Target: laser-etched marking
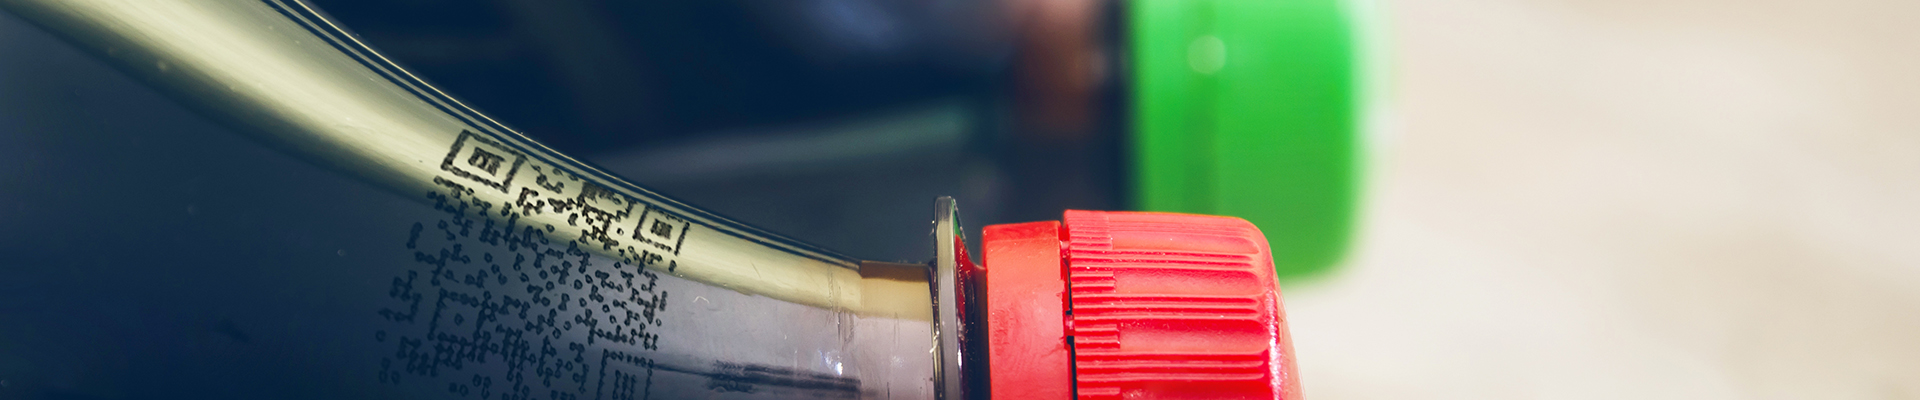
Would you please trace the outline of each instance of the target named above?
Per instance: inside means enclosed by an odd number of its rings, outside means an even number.
[[[393,347],[393,353],[381,361],[379,380],[385,384],[414,379],[444,380],[449,393],[486,399],[650,398],[656,361],[643,354],[658,349],[665,321],[660,316],[671,294],[658,286],[660,274],[645,267],[673,268],[682,239],[693,226],[685,219],[596,184],[566,170],[528,158],[471,132],[463,132],[451,147],[441,169],[452,176],[435,177],[436,188],[424,194],[440,218],[413,223],[405,245],[413,251],[416,268],[393,278],[387,295],[393,303],[377,312],[394,327],[374,333],[375,340]],[[474,184],[518,195],[512,203],[496,204],[475,196]],[[531,216],[557,214],[566,226],[524,223]],[[619,258],[593,255],[591,247],[615,251]]]

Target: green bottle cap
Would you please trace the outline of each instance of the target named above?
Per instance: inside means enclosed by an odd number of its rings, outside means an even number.
[[[1265,230],[1279,278],[1300,277],[1328,270],[1341,260],[1353,229],[1359,175],[1356,47],[1351,10],[1342,0],[1130,0],[1126,14],[1133,86],[1132,111],[1135,206],[1142,210],[1239,216]]]

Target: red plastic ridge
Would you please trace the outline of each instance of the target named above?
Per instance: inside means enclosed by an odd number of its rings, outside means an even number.
[[[1129,398],[1299,399],[1299,386],[1269,249],[1259,229],[1238,218],[1158,213],[1068,211],[1064,217],[1072,341],[1078,398],[1092,400]]]
[[[1050,400],[1187,399],[1300,399],[1290,340],[1266,240],[1257,228],[1239,218],[1157,213],[1067,211],[1064,225],[1054,221],[989,226],[984,230],[980,298],[986,310],[989,386],[992,399]]]

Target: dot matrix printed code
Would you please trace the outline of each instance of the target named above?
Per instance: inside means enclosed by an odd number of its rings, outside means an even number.
[[[377,312],[392,328],[375,332],[375,340],[393,350],[380,361],[379,382],[392,384],[421,379],[444,385],[450,394],[481,399],[650,399],[656,367],[653,359],[632,352],[657,350],[664,321],[660,318],[670,293],[657,286],[660,276],[644,266],[671,269],[690,222],[555,167],[543,168],[515,151],[464,131],[441,167],[452,176],[435,177],[436,188],[424,194],[440,219],[413,223],[405,245],[414,255],[415,267],[393,278],[388,294],[391,304]],[[474,195],[476,190],[498,190],[511,194],[512,203],[495,204]],[[522,219],[547,214],[563,217],[565,227]],[[586,251],[595,247],[620,257],[595,256]],[[516,188],[516,173],[533,182]]]

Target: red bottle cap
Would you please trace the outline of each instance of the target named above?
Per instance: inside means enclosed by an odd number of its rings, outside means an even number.
[[[1299,399],[1299,385],[1291,345],[1267,241],[1256,227],[1239,218],[1162,213],[1067,211],[1064,225],[1053,221],[987,226],[983,233],[983,270],[979,291],[987,316],[987,361],[991,399],[1151,399],[1176,398],[1237,399]]]

